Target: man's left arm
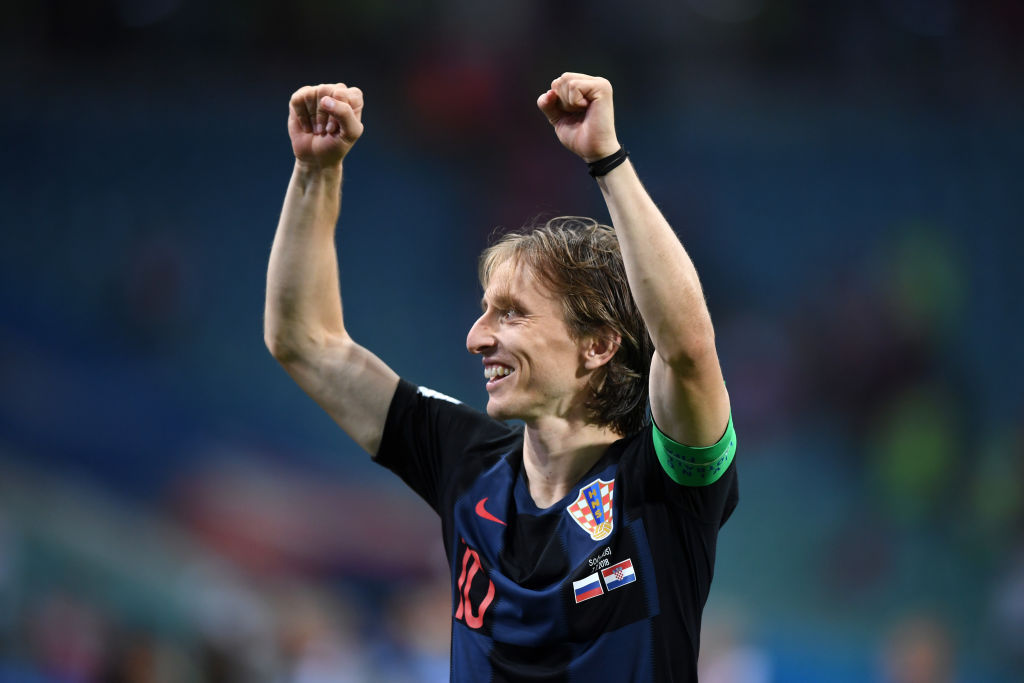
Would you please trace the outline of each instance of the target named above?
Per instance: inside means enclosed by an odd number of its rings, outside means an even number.
[[[650,375],[650,398],[653,416],[658,429],[678,445],[701,449],[719,444],[730,422],[730,405],[716,351],[713,327],[696,271],[685,249],[639,180],[628,159],[598,179],[622,250],[629,285],[655,346]],[[551,122],[562,144],[589,163],[606,158],[621,149],[614,130],[611,84],[605,79],[567,72],[553,82],[550,90],[539,97],[538,106]],[[681,457],[688,460],[694,456],[690,448]]]

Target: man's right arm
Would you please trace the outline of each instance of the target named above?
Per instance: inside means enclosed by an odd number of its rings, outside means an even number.
[[[290,98],[288,128],[296,160],[272,248],[268,269],[264,334],[267,347],[297,383],[370,455],[377,454],[390,403],[399,381],[397,374],[368,350],[353,341],[344,327],[334,235],[339,214],[343,159],[362,133],[362,93],[358,89],[339,84],[303,87]]]

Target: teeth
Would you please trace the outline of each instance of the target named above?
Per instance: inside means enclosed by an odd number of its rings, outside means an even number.
[[[490,380],[499,377],[507,376],[513,372],[512,369],[505,367],[496,365],[492,365],[485,368],[484,374],[486,379]]]

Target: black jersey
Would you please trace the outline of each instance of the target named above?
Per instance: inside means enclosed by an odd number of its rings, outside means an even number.
[[[655,453],[650,427],[613,443],[564,499],[543,510],[533,503],[522,467],[523,430],[402,380],[393,397],[376,461],[395,472],[440,514],[452,585],[451,680],[478,683],[486,681],[695,681],[701,617],[712,579],[717,535],[738,501],[734,463],[713,485],[685,487],[668,478]]]

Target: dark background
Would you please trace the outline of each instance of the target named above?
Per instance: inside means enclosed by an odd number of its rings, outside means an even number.
[[[710,306],[739,434],[742,504],[721,535],[715,584],[705,614],[701,681],[750,683],[802,681],[1018,681],[1024,674],[1024,395],[1021,210],[1024,143],[1024,6],[1012,0],[870,0],[861,4],[784,0],[400,2],[117,0],[90,3],[13,1],[0,24],[2,223],[0,242],[0,681],[446,681],[449,595],[437,519],[424,504],[376,466],[288,379],[262,346],[262,317],[266,262],[292,160],[285,124],[289,94],[302,85],[341,80],[364,89],[366,132],[348,159],[338,243],[346,321],[351,333],[405,377],[483,407],[480,365],[463,347],[480,299],[474,260],[493,230],[559,214],[608,215],[582,163],[560,146],[534,101],[563,70],[605,75],[615,87],[618,129],[644,181],[695,260]]]

